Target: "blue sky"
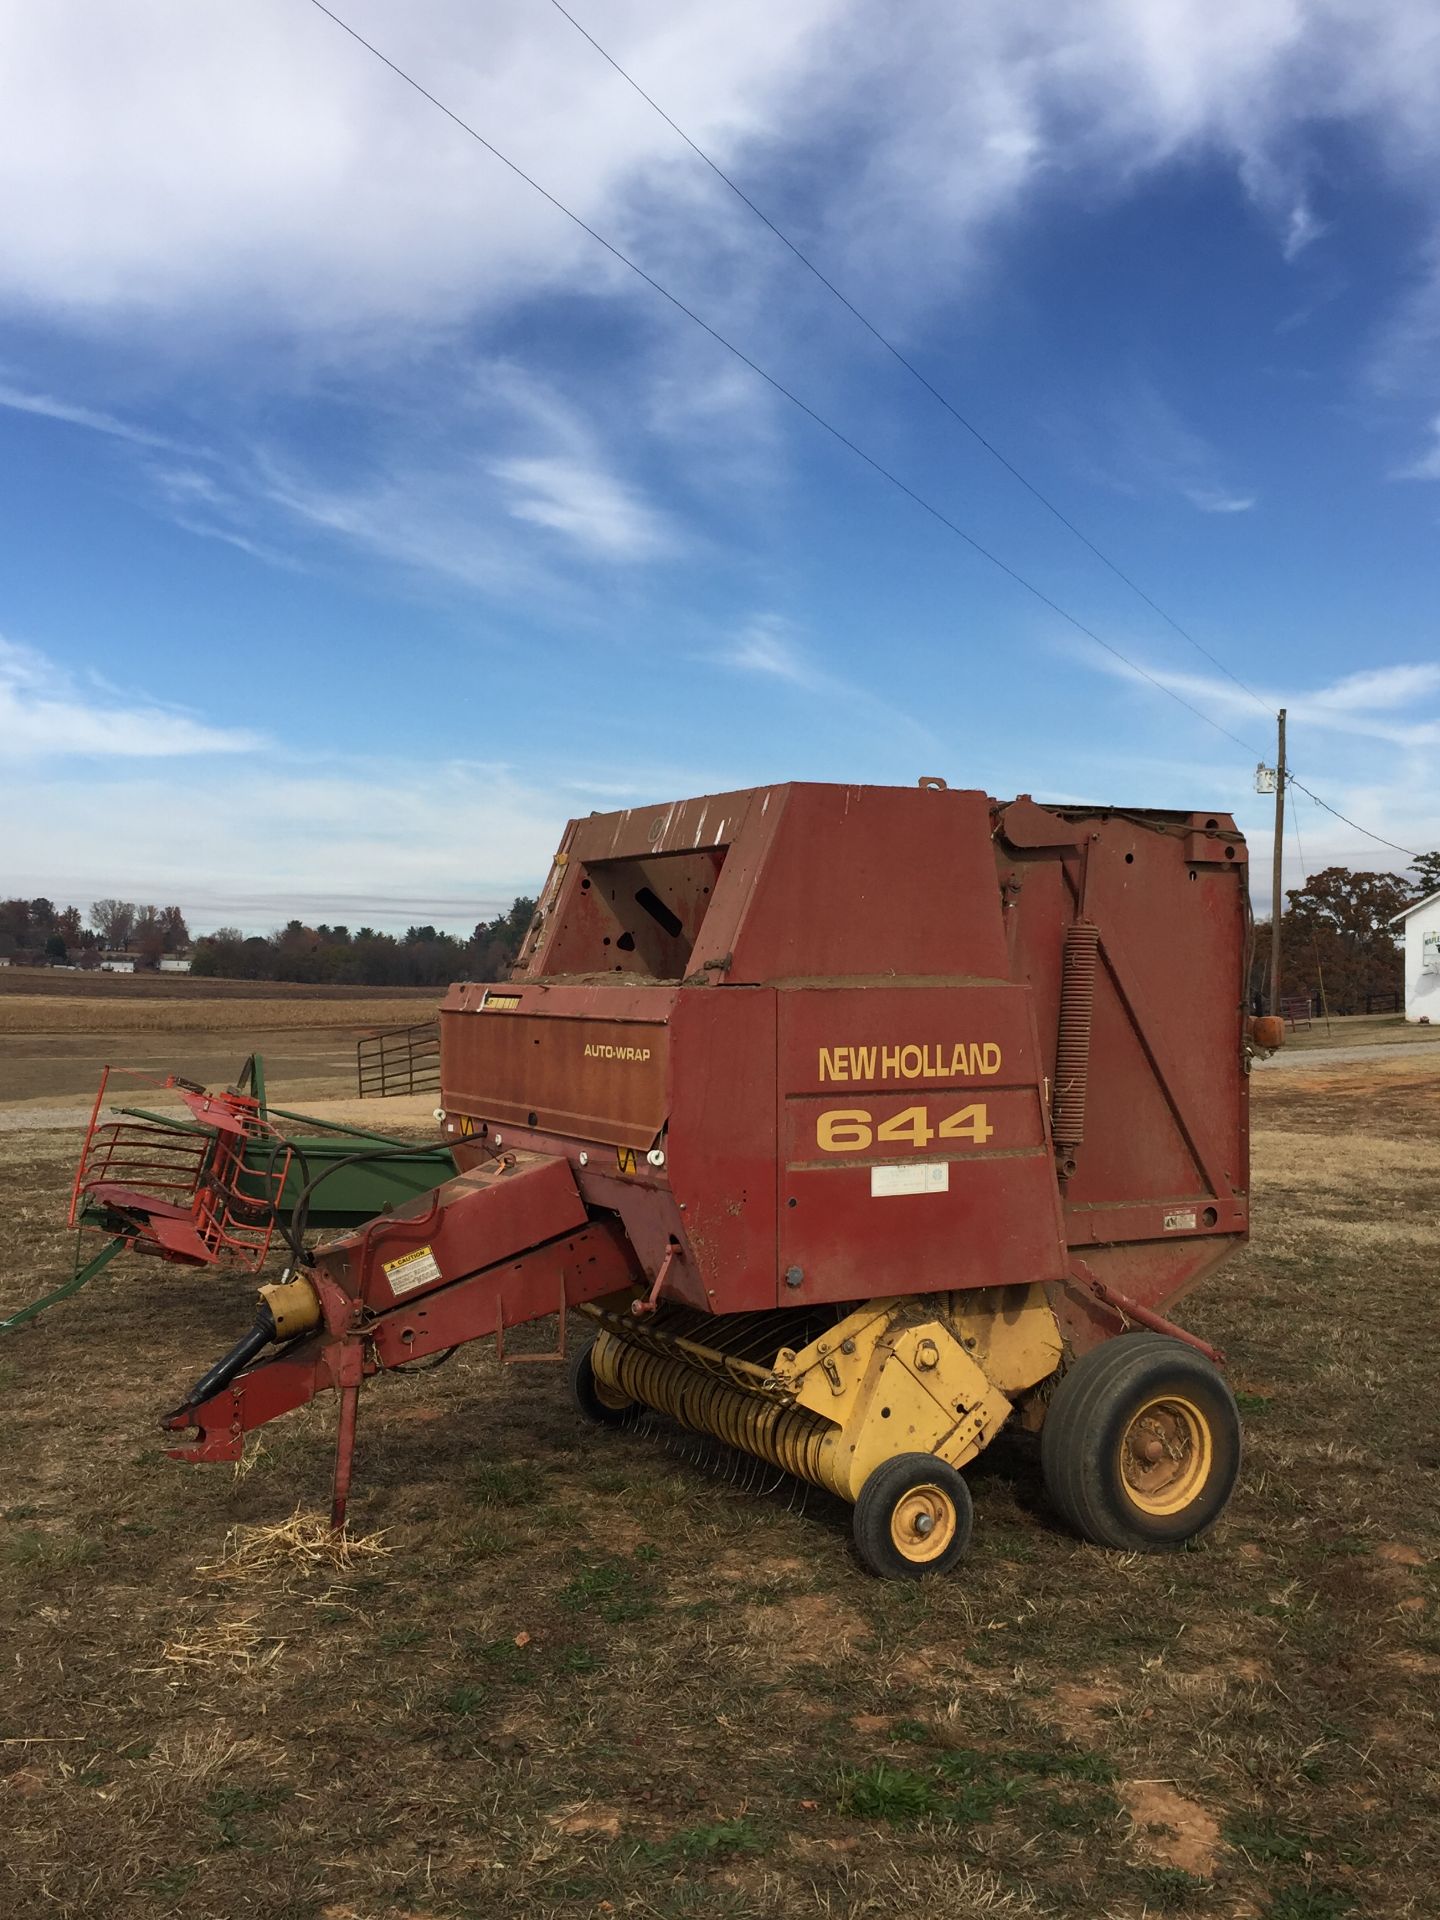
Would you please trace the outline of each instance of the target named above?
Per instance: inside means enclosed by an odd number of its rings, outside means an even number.
[[[311,919],[467,927],[537,882],[568,815],[785,777],[906,782],[928,773],[997,793],[1232,810],[1267,852],[1253,764],[1273,739],[1263,708],[1286,703],[1297,772],[1343,812],[1410,849],[1440,844],[1440,22],[1412,0],[1025,0],[905,14],[860,0],[702,6],[576,0],[576,16],[1018,468],[1261,698],[1259,707],[1109,574],[889,358],[544,0],[352,0],[336,9],[788,387],[1062,605],[1244,743],[1238,746],[1096,648],[830,440],[301,0],[199,8],[181,0],[0,10],[0,778],[8,795],[1,892],[178,900],[198,927]],[[1404,865],[1301,797],[1295,805],[1306,864]]]

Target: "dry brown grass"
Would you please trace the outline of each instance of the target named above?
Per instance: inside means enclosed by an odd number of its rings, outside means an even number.
[[[1383,1047],[1400,1043],[1440,1041],[1440,1027],[1408,1023],[1402,1014],[1333,1015],[1328,1022],[1318,1014],[1309,1028],[1302,1026],[1286,1031],[1285,1051],[1322,1051],[1340,1047]]]
[[[124,1265],[0,1351],[0,1605],[8,1627],[0,1719],[0,1910],[17,1920],[248,1914],[283,1920],[546,1920],[605,1914],[668,1920],[952,1920],[963,1914],[1118,1920],[1175,1914],[1261,1920],[1421,1920],[1434,1910],[1440,1445],[1434,1422],[1434,1222],[1440,1206],[1440,1076],[1368,1071],[1256,1081],[1256,1241],[1185,1308],[1190,1325],[1227,1347],[1248,1420],[1248,1463],[1228,1518],[1199,1550],[1161,1559],[1107,1555],[1072,1541],[1046,1515],[1031,1448],[1001,1441],[973,1469],[977,1542],[957,1576],[911,1589],[873,1584],[853,1566],[844,1510],[821,1498],[747,1497],[648,1438],[582,1427],[548,1368],[501,1368],[474,1348],[434,1375],[366,1388],[350,1548],[322,1544],[334,1406],[275,1423],[244,1476],[166,1465],[150,1432],[155,1415],[249,1318],[242,1285]],[[55,1214],[74,1142],[28,1132],[0,1138],[0,1313],[69,1268]]]
[[[206,1085],[230,1084],[248,1052],[262,1052],[272,1095],[281,1105],[355,1092],[357,1037],[371,1029],[420,1023],[436,1017],[440,995],[426,990],[380,994],[368,989],[286,987],[260,983],[195,981],[183,977],[70,975],[0,970],[0,1120],[25,1106],[55,1117],[92,1101],[102,1068],[108,1063],[141,1069],[155,1081],[172,1072]]]
[[[422,1022],[438,1010],[440,994],[386,995],[368,991],[338,1000],[330,995],[285,994],[271,988],[264,993],[236,997],[193,992],[125,996],[106,994],[72,996],[16,992],[0,993],[0,1035],[225,1033],[242,1036],[256,1032],[292,1029],[351,1029]]]

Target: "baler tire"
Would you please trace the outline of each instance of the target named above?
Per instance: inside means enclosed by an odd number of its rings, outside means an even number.
[[[572,1350],[567,1362],[567,1381],[572,1400],[578,1411],[588,1420],[595,1424],[608,1427],[618,1427],[628,1424],[637,1410],[634,1402],[616,1407],[602,1396],[602,1391],[595,1377],[592,1356],[594,1341],[590,1340]]]
[[[932,1455],[916,1452],[897,1456],[876,1467],[863,1484],[853,1512],[853,1536],[858,1557],[869,1572],[886,1579],[918,1579],[928,1574],[947,1572],[966,1554],[973,1526],[973,1509],[968,1487],[958,1471]],[[928,1521],[923,1533],[913,1524],[913,1520]],[[912,1523],[907,1525],[905,1515],[913,1509]]]
[[[1118,1335],[1086,1353],[1063,1374],[1051,1398],[1041,1432],[1041,1465],[1047,1492],[1060,1517],[1090,1542],[1121,1551],[1157,1552],[1179,1547],[1211,1528],[1227,1504],[1239,1473],[1242,1450],[1240,1417],[1232,1392],[1218,1369],[1196,1350],[1164,1334],[1141,1332]],[[1145,1490],[1138,1483],[1150,1469],[1138,1456],[1136,1434],[1146,1432],[1148,1443],[1165,1449],[1154,1461],[1178,1461],[1179,1472]]]

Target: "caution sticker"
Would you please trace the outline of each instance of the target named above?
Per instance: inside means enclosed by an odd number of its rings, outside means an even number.
[[[1165,1232],[1184,1231],[1194,1231],[1197,1227],[1197,1212],[1193,1209],[1185,1209],[1165,1213],[1163,1217],[1163,1227]]]
[[[637,1152],[633,1147],[617,1147],[617,1169],[620,1174],[625,1175],[635,1174],[637,1167]]]
[[[430,1246],[426,1245],[391,1261],[382,1263],[387,1281],[393,1293],[397,1296],[430,1284],[442,1278],[441,1273]]]

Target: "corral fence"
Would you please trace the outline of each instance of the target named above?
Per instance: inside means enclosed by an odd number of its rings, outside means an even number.
[[[379,1098],[440,1091],[439,1027],[438,1019],[395,1028],[379,1029],[361,1036],[356,1045],[357,1086],[360,1098]]]
[[[1309,995],[1284,997],[1280,1000],[1280,1011],[1282,1016],[1293,1031],[1302,1025],[1307,1029],[1311,1027],[1314,1013],[1313,998]]]

